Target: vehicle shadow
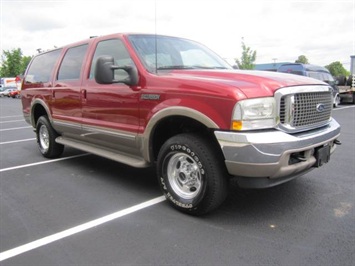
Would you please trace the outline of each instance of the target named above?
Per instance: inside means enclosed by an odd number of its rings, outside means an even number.
[[[238,186],[235,178],[230,180],[228,195],[224,203],[216,210],[208,214],[199,217],[196,219],[224,220],[238,219],[238,223],[250,223],[250,221],[257,219],[274,219],[288,214],[297,213],[303,209],[305,205],[315,201],[316,194],[312,192],[312,182],[307,182],[310,180],[304,180],[304,176],[297,179],[275,187],[264,189],[243,189]],[[108,187],[127,190],[129,194],[150,197],[156,197],[162,195],[157,179],[155,167],[145,168],[141,169],[132,167],[104,158],[90,154],[90,155],[67,161],[61,162],[69,167],[80,168],[83,172],[91,173],[88,178],[92,178],[104,183]],[[164,202],[164,212],[171,210],[173,217],[177,212],[177,215],[183,215],[169,206],[168,202]],[[75,150],[69,151],[65,155],[76,154]]]
[[[92,173],[90,178],[97,178],[104,182],[108,182],[109,186],[125,187],[127,189],[138,189],[140,193],[145,190],[149,194],[160,193],[154,167],[146,168],[135,168],[115,161],[91,154],[86,156],[77,158],[75,162],[71,160],[62,163],[75,164],[76,168],[80,167],[81,170],[88,173]],[[66,147],[66,151],[62,156],[71,156],[77,154],[79,150],[71,149]]]
[[[206,218],[215,220],[217,216],[219,220],[225,218],[238,220],[238,223],[247,223],[264,221],[273,221],[286,216],[290,217],[298,215],[304,210],[305,206],[317,201],[315,193],[312,190],[312,184],[304,180],[304,176],[278,186],[264,189],[243,189],[239,187],[235,179],[230,180],[229,194],[226,200],[219,209],[212,213],[207,215]]]

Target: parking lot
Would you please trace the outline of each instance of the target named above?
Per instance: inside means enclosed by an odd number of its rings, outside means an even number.
[[[37,147],[33,130],[23,120],[20,99],[0,98],[0,261],[2,265],[205,265],[355,265],[355,214],[354,210],[355,196],[355,109],[354,105],[341,105],[335,110],[333,115],[342,127],[341,140],[343,144],[339,146],[328,164],[284,185],[264,190],[240,190],[232,180],[227,201],[217,211],[202,217],[193,217],[178,212],[171,208],[161,195],[155,175],[155,169],[136,169],[97,156],[84,153],[67,147],[60,160],[49,160],[42,157]]]

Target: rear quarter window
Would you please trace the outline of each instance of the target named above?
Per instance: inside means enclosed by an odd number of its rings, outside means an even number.
[[[31,63],[27,72],[25,79],[25,83],[45,83],[50,81],[51,75],[53,71],[53,69],[60,55],[61,51],[61,49],[57,49],[59,50],[55,50],[41,54],[35,57]]]
[[[279,67],[277,71],[280,72],[294,74],[300,75],[304,75],[304,68],[300,65],[283,65]]]

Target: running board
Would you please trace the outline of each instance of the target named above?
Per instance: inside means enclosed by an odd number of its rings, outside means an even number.
[[[104,149],[100,147],[92,145],[75,140],[65,138],[61,137],[57,137],[56,140],[57,143],[75,148],[86,152],[101,156],[130,166],[138,168],[143,168],[151,166],[144,160],[140,158],[128,155],[129,154],[119,153],[117,152],[112,150]]]

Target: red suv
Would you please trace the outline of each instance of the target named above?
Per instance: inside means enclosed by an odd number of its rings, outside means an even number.
[[[218,207],[227,196],[229,178],[236,178],[240,187],[255,188],[266,188],[288,181],[328,162],[335,148],[341,127],[332,117],[332,88],[322,81],[300,76],[278,73],[235,70],[222,59],[203,45],[186,39],[164,36],[137,34],[115,34],[86,40],[35,56],[27,68],[21,92],[24,118],[34,127],[40,152],[47,158],[59,157],[66,145],[109,158],[134,167],[148,167],[156,164],[159,184],[168,201],[178,210],[195,215],[206,213]]]

